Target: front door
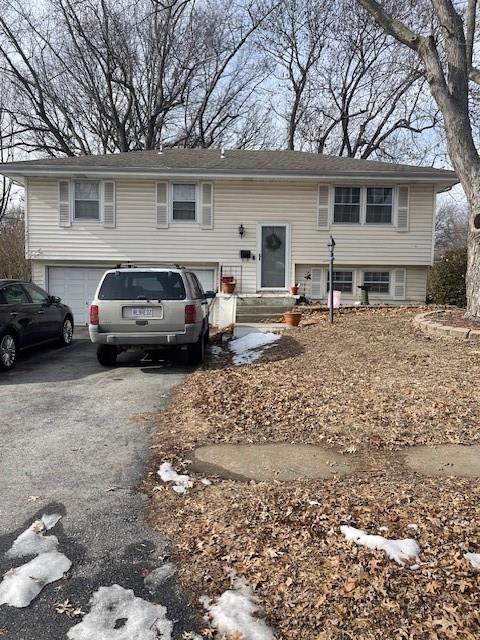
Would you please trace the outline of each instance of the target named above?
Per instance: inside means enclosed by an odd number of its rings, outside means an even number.
[[[270,289],[275,290],[287,288],[288,282],[288,262],[289,240],[289,226],[285,223],[260,223],[258,226],[258,244],[259,248],[258,257],[258,280],[260,289]]]

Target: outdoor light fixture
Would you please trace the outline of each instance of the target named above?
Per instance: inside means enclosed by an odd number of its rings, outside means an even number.
[[[245,229],[243,225],[244,224],[240,224],[238,228],[238,231],[240,238],[244,238],[243,237],[245,233]]]

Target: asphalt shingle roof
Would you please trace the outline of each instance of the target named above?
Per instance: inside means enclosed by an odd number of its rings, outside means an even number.
[[[420,177],[457,180],[454,171],[433,168],[356,159],[295,151],[275,151],[225,150],[223,158],[219,149],[182,149],[157,151],[143,151],[124,153],[31,160],[0,165],[0,172],[12,173],[16,170],[55,169],[114,170],[127,171],[194,172],[235,174],[288,175],[299,175],[324,176],[345,175],[358,176],[374,174],[422,178]]]

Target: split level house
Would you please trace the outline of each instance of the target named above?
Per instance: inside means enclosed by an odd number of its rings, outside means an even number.
[[[335,237],[334,289],[341,292],[342,304],[353,304],[360,299],[360,285],[369,284],[371,303],[412,304],[425,302],[427,273],[433,259],[435,207],[437,194],[452,187],[458,181],[453,171],[290,151],[260,151],[204,149],[170,149],[164,150],[23,161],[0,165],[0,171],[25,189],[26,229],[26,255],[31,260],[33,281],[72,306],[77,324],[86,323],[88,307],[102,272],[119,264],[140,264],[179,263],[194,270],[206,290],[218,290],[223,276],[236,279],[235,299],[288,295],[289,286],[299,284],[299,293],[315,301],[326,302],[328,289],[329,239]]]

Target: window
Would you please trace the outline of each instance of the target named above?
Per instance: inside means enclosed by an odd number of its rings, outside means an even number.
[[[24,287],[29,295],[33,303],[40,304],[45,304],[49,302],[49,297],[47,293],[38,287],[32,284],[25,284]]]
[[[110,273],[105,276],[98,296],[100,300],[184,300],[186,296],[185,288],[181,274],[173,271],[149,272],[132,272],[118,271],[115,273]]]
[[[186,276],[188,280],[194,296],[194,299],[204,299],[205,297],[203,290],[195,274],[191,273],[187,273]]]
[[[333,271],[333,289],[345,293],[353,293],[353,271]],[[330,275],[327,270],[327,288],[329,291],[330,285]]]
[[[361,187],[335,187],[334,206],[334,223],[360,223],[360,199]]]
[[[7,304],[20,304],[29,303],[29,300],[25,291],[20,284],[12,284],[5,287],[4,292],[5,300]]]
[[[392,213],[393,191],[392,187],[367,187],[366,202],[366,218],[365,220],[367,224],[392,224]]]
[[[100,182],[91,181],[74,182],[74,220],[100,220]]]
[[[196,221],[196,184],[172,184],[172,221]]]
[[[370,271],[364,272],[363,285],[369,285],[369,291],[375,293],[382,293],[389,294],[390,290],[390,271]]]

